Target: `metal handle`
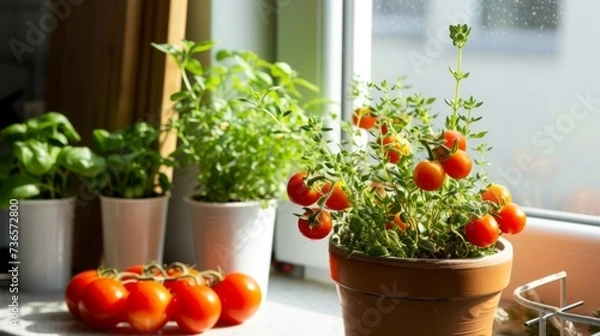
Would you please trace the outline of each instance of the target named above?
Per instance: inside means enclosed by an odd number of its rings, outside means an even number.
[[[567,299],[566,281],[567,277],[567,273],[563,271],[558,273],[544,277],[526,284],[515,289],[514,294],[516,301],[521,305],[536,311],[539,313],[539,317],[526,322],[527,326],[535,323],[539,323],[540,336],[546,336],[546,321],[552,317],[558,317],[560,324],[560,330],[561,336],[566,336],[564,322],[568,321],[590,325],[600,326],[600,319],[594,317],[570,313],[566,311],[583,304],[583,301],[579,301],[572,304],[566,305]],[[560,281],[560,307],[556,307],[527,299],[523,295],[525,292],[555,281]],[[600,335],[599,332],[594,335]]]

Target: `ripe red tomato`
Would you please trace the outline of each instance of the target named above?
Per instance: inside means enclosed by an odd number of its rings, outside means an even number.
[[[227,324],[240,324],[255,314],[259,307],[262,299],[262,294],[260,288],[254,279],[242,273],[230,273],[225,276],[223,280],[212,287],[219,297],[221,301],[222,310],[221,311],[220,320]]]
[[[170,292],[161,284],[157,282],[149,280],[144,280],[136,283],[130,292],[125,302],[125,315],[128,322],[135,331],[140,332],[154,332],[160,330],[169,320],[169,308],[172,296]]]
[[[512,196],[510,192],[507,188],[502,185],[498,184],[491,184],[486,191],[481,194],[482,199],[495,203],[499,205],[503,205],[512,201]]]
[[[127,297],[127,291],[123,285],[118,281],[112,278],[103,277],[99,277],[88,284],[83,290],[81,294],[81,299],[78,306],[82,320],[94,328],[103,329],[107,329],[115,327],[122,319],[124,311],[125,301]]]
[[[377,121],[377,117],[373,116],[371,111],[369,107],[362,107],[355,110],[353,114],[352,119],[353,124],[361,128],[368,130],[374,127]]]
[[[460,179],[464,178],[469,175],[472,169],[472,162],[470,157],[464,150],[458,149],[455,153],[445,160],[441,162],[442,166],[447,174],[451,177],[455,179]]]
[[[191,286],[185,283],[178,288],[171,305],[172,316],[182,331],[194,334],[203,332],[213,327],[217,322],[221,314],[221,302],[216,292],[208,286]]]
[[[500,229],[503,233],[510,234],[516,234],[521,232],[524,228],[526,224],[526,215],[524,211],[515,203],[510,202],[503,205],[501,209],[495,217]]]
[[[350,206],[350,204],[347,193],[343,189],[343,184],[340,180],[334,184],[333,189],[329,195],[328,199],[326,200],[325,204],[329,209],[334,210],[344,210]],[[332,183],[327,182],[327,183],[323,185],[322,192],[324,194],[328,194]]]
[[[449,148],[449,149],[453,149],[454,144],[457,143],[457,148],[461,150],[465,151],[467,147],[467,143],[465,138],[460,132],[453,130],[445,130],[444,133],[445,142],[445,146]]]
[[[65,291],[65,299],[68,309],[73,316],[78,319],[81,319],[78,306],[81,299],[81,295],[84,289],[89,283],[98,278],[97,270],[89,270],[79,273],[73,277],[69,283]]]
[[[293,175],[288,182],[287,187],[287,194],[290,200],[294,203],[304,206],[308,206],[314,204],[322,195],[318,191],[311,188],[306,184],[305,180],[307,176],[307,172],[299,172]]]
[[[470,243],[476,246],[481,247],[486,247],[490,246],[496,242],[499,236],[500,232],[498,224],[494,218],[489,213],[483,216],[472,220],[465,226],[465,231],[467,239]]]
[[[400,213],[396,213],[392,221],[385,224],[385,229],[389,230],[393,229],[397,229],[401,231],[407,230],[405,229],[408,228],[408,224],[401,220]]]
[[[437,189],[441,187],[445,179],[446,174],[442,166],[439,162],[435,161],[423,160],[417,164],[413,172],[413,177],[417,186],[422,189],[428,191],[432,191]]]
[[[332,219],[330,214],[325,210],[320,210],[317,208],[315,208],[310,211],[305,212],[303,216],[298,219],[298,227],[300,232],[306,237],[310,239],[323,239],[331,232],[332,228]],[[313,213],[317,213],[315,220],[311,222],[308,217]]]
[[[399,162],[402,156],[410,154],[410,143],[399,135],[392,136],[388,136],[384,137],[381,143],[384,147],[384,150],[388,158],[390,163],[395,164]]]

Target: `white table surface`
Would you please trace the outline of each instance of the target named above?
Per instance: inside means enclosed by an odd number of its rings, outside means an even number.
[[[343,336],[343,327],[339,305],[333,286],[276,275],[271,278],[267,299],[256,315],[241,325],[212,329],[202,334],[209,336],[261,336],[265,335],[306,336]],[[8,306],[10,294],[3,288],[0,303],[0,334],[13,335],[104,335],[112,334],[129,335],[137,334],[124,322],[109,332],[97,331],[76,320],[69,314],[61,293],[43,295],[35,293],[23,293],[19,294],[20,322],[18,327],[11,326]],[[174,322],[169,322],[160,334],[167,335],[180,335],[179,330]]]

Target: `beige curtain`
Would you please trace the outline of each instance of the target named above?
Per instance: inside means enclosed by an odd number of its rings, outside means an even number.
[[[48,65],[48,78],[46,92],[47,109],[61,112],[68,116],[82,136],[84,145],[90,145],[92,129],[100,127],[113,130],[139,120],[145,120],[159,123],[171,116],[169,94],[179,88],[180,76],[174,64],[161,53],[150,46],[151,42],[167,42],[176,43],[184,38],[188,0],[87,0],[74,2],[69,14],[52,34]],[[102,241],[98,200],[74,185],[78,198],[74,243],[74,272],[97,267],[101,261]],[[165,152],[169,152],[175,144],[174,136],[169,136],[160,144]]]

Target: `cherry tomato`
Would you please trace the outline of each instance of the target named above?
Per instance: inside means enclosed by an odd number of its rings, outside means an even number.
[[[469,175],[472,169],[472,163],[471,159],[467,153],[463,150],[458,149],[458,150],[445,160],[441,162],[442,166],[447,174],[451,177],[455,179],[461,179]]]
[[[112,278],[103,277],[99,277],[88,284],[83,290],[81,294],[81,299],[78,306],[82,320],[94,328],[103,329],[107,329],[115,327],[122,319],[124,311],[125,303],[127,296],[127,291],[123,285],[118,281]]]
[[[445,179],[446,174],[442,166],[439,162],[435,161],[423,160],[417,164],[413,172],[413,177],[417,186],[422,189],[428,191],[432,191],[437,189],[441,187]]]
[[[221,311],[220,320],[227,324],[240,324],[255,314],[259,307],[262,299],[262,294],[260,288],[254,279],[242,273],[231,273],[226,275],[222,281],[212,287],[219,297],[221,301],[222,310]]]
[[[465,226],[465,231],[467,239],[470,243],[476,246],[481,247],[486,247],[490,246],[496,242],[499,236],[500,232],[498,224],[494,218],[489,213],[483,216],[472,220]]]
[[[343,184],[340,180],[334,184],[333,189],[325,203],[328,208],[332,210],[344,210],[350,206],[350,204],[347,193],[343,189]],[[322,190],[323,194],[328,194],[332,183],[327,182],[329,183],[324,184]]]
[[[353,124],[359,127],[367,130],[373,128],[377,121],[377,117],[373,116],[371,111],[369,107],[362,107],[355,110],[353,114],[352,119]]]
[[[387,223],[386,223],[385,227],[387,230],[396,229],[403,231],[408,227],[408,224],[401,220],[400,213],[396,213],[392,221]]]
[[[482,199],[501,205],[508,203],[512,201],[512,196],[510,192],[507,188],[502,185],[498,184],[491,184],[486,191],[481,194]]]
[[[169,308],[172,296],[170,292],[161,284],[157,282],[148,280],[144,280],[136,283],[130,292],[125,302],[125,315],[128,322],[135,331],[140,332],[155,332],[161,329],[169,320]]]
[[[382,143],[385,153],[388,158],[390,163],[395,164],[399,162],[402,156],[410,154],[410,143],[405,139],[399,135],[392,136],[387,136],[383,138]]]
[[[314,204],[322,195],[318,191],[311,188],[306,184],[305,180],[307,176],[307,172],[299,172],[292,176],[288,182],[287,187],[287,194],[290,200],[294,203],[304,206],[308,206]]]
[[[80,273],[73,277],[69,283],[65,291],[65,300],[69,311],[76,319],[81,319],[78,306],[81,299],[81,295],[84,289],[89,283],[98,278],[97,270],[88,270]]]
[[[465,151],[467,147],[467,143],[465,138],[460,132],[453,130],[445,130],[444,133],[445,142],[445,146],[449,148],[449,149],[453,149],[453,147],[457,142],[457,148],[461,150]]]
[[[515,203],[510,202],[503,205],[501,209],[495,217],[500,229],[503,233],[510,234],[516,234],[521,232],[524,228],[526,224],[526,215],[524,211]]]
[[[306,237],[310,239],[323,239],[331,232],[332,228],[332,219],[330,214],[325,210],[320,210],[317,208],[315,208],[310,211],[306,211],[303,216],[298,219],[298,227],[301,233]],[[316,213],[316,216],[313,221],[309,220],[310,215]]]
[[[191,286],[184,282],[183,285],[178,288],[171,305],[171,310],[173,318],[176,322],[181,330],[187,333],[201,333],[213,327],[217,322],[221,314],[221,302],[216,292],[208,286]]]

